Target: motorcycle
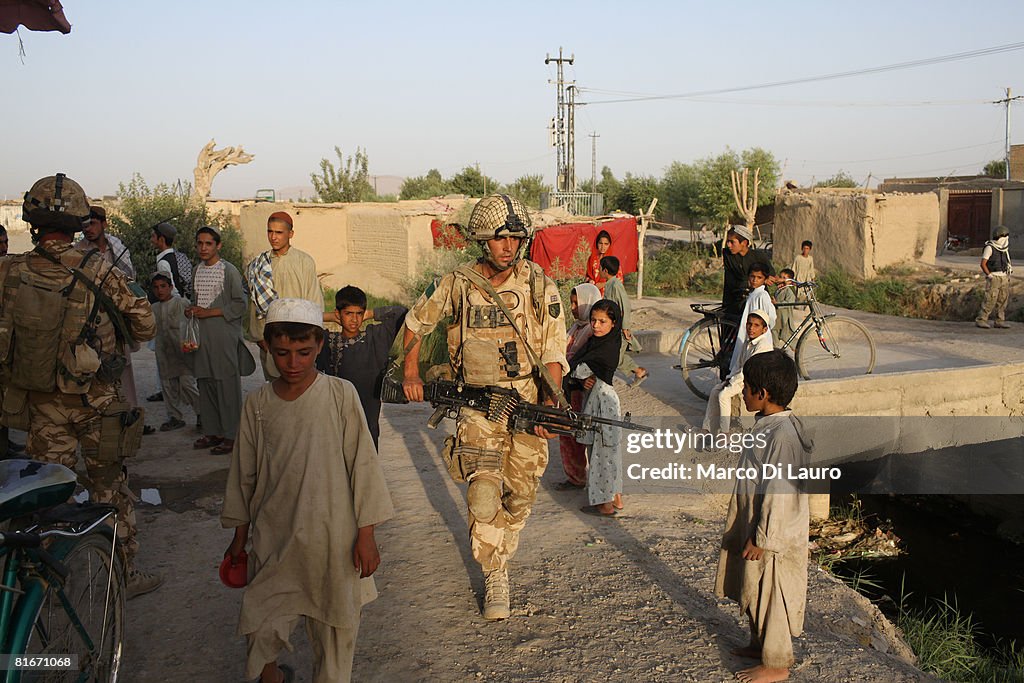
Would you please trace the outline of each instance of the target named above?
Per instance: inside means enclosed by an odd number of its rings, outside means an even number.
[[[943,247],[943,252],[951,251],[958,252],[968,248],[968,239],[966,236],[949,234],[947,237]]]

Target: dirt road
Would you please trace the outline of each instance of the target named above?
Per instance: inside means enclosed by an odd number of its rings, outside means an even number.
[[[364,609],[354,672],[357,681],[592,681],[612,678],[624,681],[725,681],[750,663],[728,654],[728,649],[745,639],[746,629],[734,605],[713,597],[713,581],[724,510],[721,499],[708,495],[673,496],[650,494],[627,497],[625,514],[611,521],[579,514],[585,494],[555,492],[551,486],[563,477],[556,447],[511,572],[513,618],[488,624],[479,615],[483,576],[469,554],[463,488],[452,483],[436,457],[444,432],[425,429],[427,410],[421,406],[387,406],[382,432],[381,455],[397,515],[377,533],[384,561],[376,576],[381,597]],[[129,602],[130,627],[124,680],[130,683],[173,680],[213,682],[243,681],[244,642],[234,634],[241,592],[222,587],[215,572],[231,535],[217,523],[228,459],[190,448],[197,434],[189,428],[145,437],[143,453],[134,464],[132,486],[160,489],[162,506],[140,506],[140,563],[166,577],[162,589]],[[913,681],[925,678],[909,665],[872,647],[873,624],[885,629],[872,606],[816,568],[811,573],[806,635],[797,641],[798,664],[793,681]],[[623,388],[624,403],[637,414],[675,414],[676,410],[642,391]],[[310,681],[309,648],[300,629],[293,639],[297,649],[283,658],[297,667],[299,681]],[[154,392],[152,355],[146,350],[134,356],[141,396]],[[147,404],[153,409],[149,423],[162,422],[162,404]],[[884,648],[881,631],[874,629],[874,644]],[[257,378],[246,379],[247,390],[259,385]]]

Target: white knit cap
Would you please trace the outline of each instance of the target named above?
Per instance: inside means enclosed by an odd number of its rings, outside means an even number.
[[[269,307],[265,321],[266,324],[281,322],[293,322],[314,325],[323,328],[323,310],[315,304],[305,299],[291,298],[282,298],[272,301]]]
[[[734,233],[740,237],[745,239],[749,242],[752,242],[753,238],[751,231],[744,225],[730,225],[728,231]]]
[[[764,322],[766,326],[770,326],[770,319],[769,315],[765,310],[761,309],[755,309],[757,310],[751,311],[749,315],[755,315],[761,319]]]

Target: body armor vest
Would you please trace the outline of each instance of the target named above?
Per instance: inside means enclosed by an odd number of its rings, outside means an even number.
[[[466,383],[483,386],[517,382],[535,377],[535,369],[521,339],[499,306],[463,276],[456,275],[456,297],[453,323],[448,329],[448,348],[458,373]],[[542,342],[540,317],[543,313],[544,276],[541,267],[525,261],[525,269],[509,277],[496,291],[515,319],[517,325],[533,348],[538,349]]]
[[[4,289],[3,307],[0,311],[0,366],[9,386],[28,391],[86,394],[101,364],[98,352],[89,345],[86,332],[93,303],[93,294],[69,272],[54,277],[59,266],[45,261],[40,256],[30,253],[13,257],[2,285]],[[92,257],[97,253],[94,249],[74,265],[95,282],[102,260]],[[34,263],[54,272],[45,274],[34,269]],[[76,257],[81,253],[71,251]]]

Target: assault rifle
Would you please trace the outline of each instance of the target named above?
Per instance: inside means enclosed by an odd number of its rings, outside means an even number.
[[[476,386],[448,380],[437,380],[423,384],[424,400],[429,402],[436,409],[427,424],[434,429],[444,417],[455,419],[461,406],[485,412],[487,420],[506,425],[510,431],[532,433],[535,426],[539,426],[552,433],[580,438],[604,425],[616,426],[626,429],[654,433],[654,428],[632,422],[628,413],[620,420],[608,419],[559,408],[535,404],[524,401],[515,389],[492,386]],[[381,389],[381,399],[383,403],[404,404],[409,402],[404,393],[402,384],[395,380],[385,377]]]

